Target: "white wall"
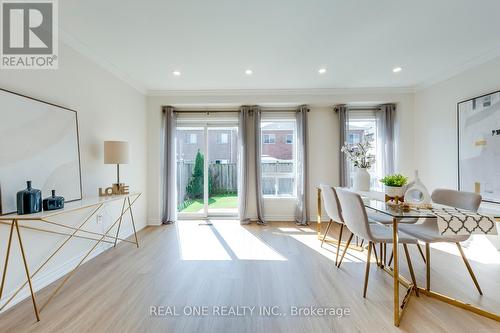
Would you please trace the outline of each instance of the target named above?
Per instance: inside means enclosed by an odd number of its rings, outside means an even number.
[[[430,191],[440,187],[458,189],[457,102],[495,91],[500,90],[500,57],[486,63],[463,72],[446,80],[417,91],[415,95],[415,160],[421,179]],[[500,251],[500,236],[488,236],[474,235],[471,242],[475,242],[483,247],[485,237]],[[492,204],[482,204],[483,208],[494,211],[499,214],[499,206]],[[497,228],[500,228],[500,223],[497,223]]]
[[[337,118],[332,109],[333,104],[350,103],[381,103],[392,102],[397,103],[397,136],[400,144],[397,148],[397,160],[396,167],[398,171],[410,175],[414,171],[413,158],[413,93],[401,89],[349,90],[349,89],[318,92],[291,91],[277,92],[273,91],[265,92],[219,92],[183,93],[153,96],[148,97],[147,105],[148,121],[148,195],[150,199],[148,203],[148,212],[149,224],[160,224],[160,144],[161,105],[172,105],[180,107],[235,107],[245,104],[257,104],[264,107],[282,107],[286,105],[293,105],[308,104],[311,109],[309,116],[310,139],[309,144],[309,172],[310,186],[309,205],[310,209],[309,214],[311,220],[316,219],[316,197],[315,186],[323,182],[338,185],[338,161],[340,145],[338,138],[338,123]],[[294,202],[289,199],[266,199],[264,203],[265,216],[271,220],[293,220],[294,210]],[[255,207],[248,207],[251,213],[255,212]],[[250,188],[251,196],[254,189]]]
[[[103,140],[124,140],[130,142],[131,158],[130,164],[121,167],[121,178],[130,185],[131,190],[145,192],[133,208],[138,230],[146,226],[146,119],[145,115],[146,99],[142,94],[61,42],[58,70],[0,70],[0,87],[39,99],[77,110],[78,114],[83,190],[83,197],[96,197],[98,187],[109,186],[116,178],[115,166],[103,165]],[[35,288],[38,289],[66,273],[94,243],[86,240],[76,240],[70,242],[46,269],[42,270],[34,282]],[[64,237],[21,229],[30,267],[32,271],[61,243]],[[6,299],[25,277],[19,254],[18,242],[14,240],[5,293],[0,304]],[[118,203],[108,207],[100,213],[103,217],[103,222],[97,225],[95,220],[89,220],[90,230],[101,231],[113,221],[120,208]],[[8,234],[8,226],[0,226],[0,258],[4,259]],[[131,235],[132,229],[127,219],[122,227],[121,236]],[[64,223],[75,224],[82,220],[81,215],[64,218]],[[108,246],[99,246],[95,253],[103,251]]]
[[[415,112],[414,116],[415,126],[415,160],[422,180],[431,190],[440,187],[457,189],[458,185],[458,166],[457,119],[457,102],[495,91],[500,89],[500,57],[492,61],[466,71],[447,80],[417,91],[415,95]]]

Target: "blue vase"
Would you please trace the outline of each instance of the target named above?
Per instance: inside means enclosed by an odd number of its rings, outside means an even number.
[[[26,214],[30,214],[40,212],[42,209],[42,196],[41,191],[37,189],[33,189],[31,185],[31,181],[27,181],[27,189],[17,192],[17,214],[21,215]]]
[[[58,196],[55,195],[55,190],[52,190],[52,195],[49,197],[44,199],[43,202],[43,210],[46,211],[55,210],[64,208],[64,201],[65,201],[64,197]]]

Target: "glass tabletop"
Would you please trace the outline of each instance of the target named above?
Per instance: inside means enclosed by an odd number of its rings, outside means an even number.
[[[417,208],[412,208],[405,210],[402,209],[402,207],[387,203],[379,200],[367,198],[362,198],[364,203],[365,207],[390,216],[396,218],[400,219],[407,218],[435,218],[436,216],[430,212],[425,210],[421,210]]]

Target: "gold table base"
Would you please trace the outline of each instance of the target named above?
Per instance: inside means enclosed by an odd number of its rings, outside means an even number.
[[[95,249],[101,243],[106,243],[111,244],[115,247],[118,240],[135,244],[139,247],[135,224],[132,210],[132,206],[142,193],[126,195],[123,199],[123,203],[120,215],[104,233],[99,233],[90,231],[83,229],[86,223],[104,206],[105,202],[101,202],[72,210],[70,212],[95,207],[89,215],[76,227],[70,226],[55,222],[43,217],[37,218],[12,218],[11,222],[1,220],[0,224],[10,225],[10,230],[0,289],[0,300],[3,293],[7,272],[14,228],[17,234],[27,280],[14,292],[4,304],[0,306],[0,312],[10,303],[28,283],[35,314],[37,321],[40,321],[40,313],[61,289],[85,260]],[[39,309],[36,300],[32,284],[32,280],[51,259],[73,238],[77,238],[95,241],[96,242],[71,271],[67,274],[63,280]],[[60,235],[68,236],[48,257],[31,275],[28,267],[24,247],[21,236],[20,229],[25,229]],[[131,241],[124,239],[118,237],[123,217],[128,212],[130,212],[131,222],[134,233],[135,241]],[[19,220],[23,220],[36,221],[72,230],[72,233],[62,232],[19,224]],[[118,225],[116,236],[109,235],[110,232],[117,223]],[[87,236],[77,235],[77,233],[85,233],[92,236]],[[129,198],[135,196],[132,202]]]

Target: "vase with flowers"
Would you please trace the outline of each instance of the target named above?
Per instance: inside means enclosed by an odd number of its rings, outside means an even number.
[[[341,150],[346,156],[348,160],[352,162],[353,166],[357,169],[353,179],[353,189],[360,191],[370,191],[370,175],[367,170],[375,163],[375,155],[371,154],[370,152],[373,147],[372,143],[374,139],[370,136],[368,136],[363,140],[356,144],[347,144],[347,143],[342,146]]]

